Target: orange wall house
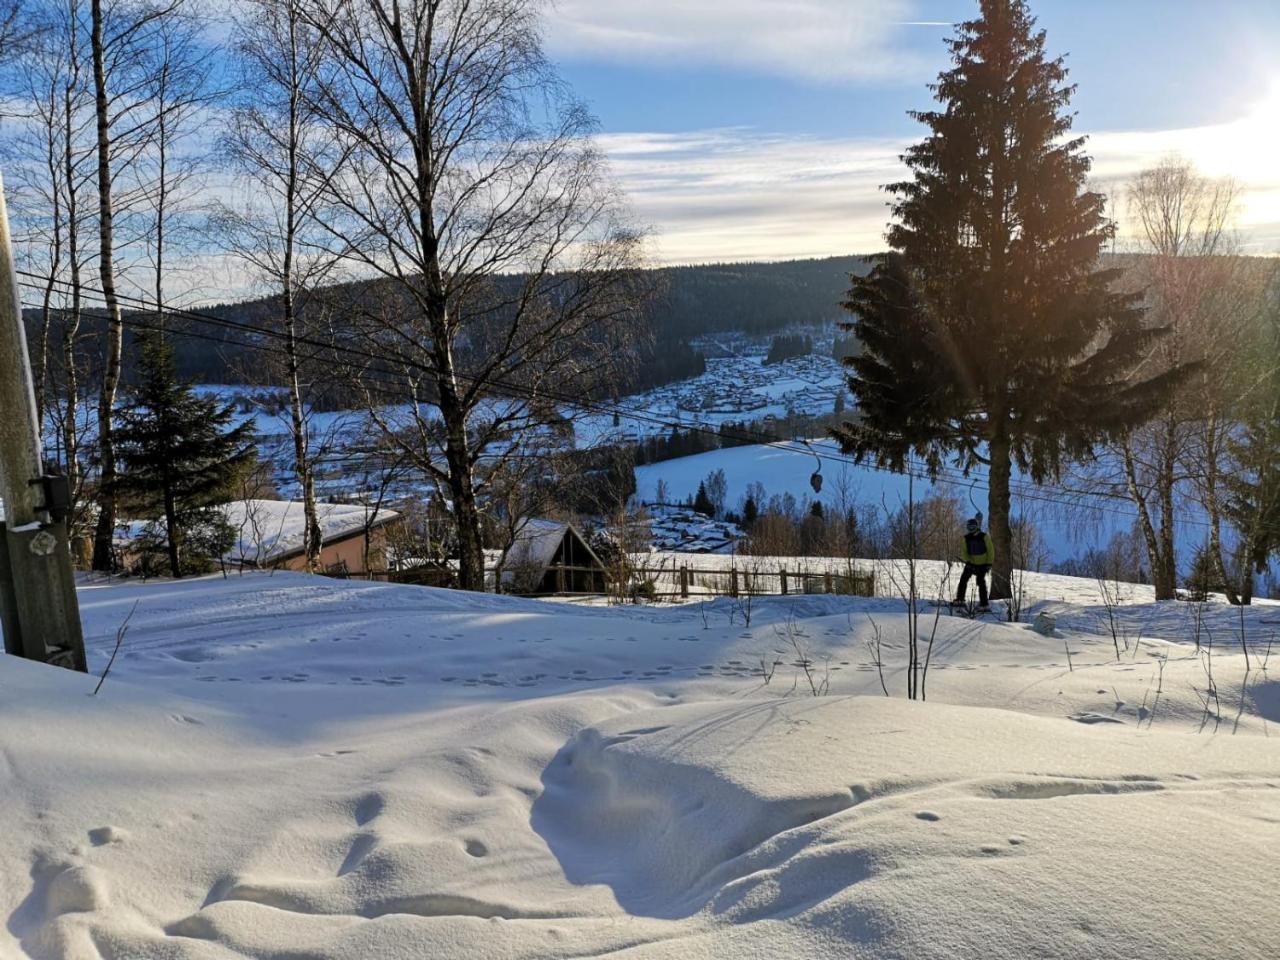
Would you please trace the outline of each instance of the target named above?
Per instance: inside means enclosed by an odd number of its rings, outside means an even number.
[[[237,542],[227,556],[228,562],[247,568],[305,570],[303,503],[291,501],[245,500],[227,504],[224,509],[228,520],[237,532]],[[362,504],[321,504],[316,505],[323,543],[320,559],[320,572],[341,576],[362,576],[386,571],[386,527],[400,519],[397,513],[387,510],[372,511]],[[365,557],[366,526],[369,538],[369,564],[366,570]]]

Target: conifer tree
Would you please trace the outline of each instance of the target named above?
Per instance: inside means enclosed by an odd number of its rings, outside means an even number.
[[[1229,598],[1242,604],[1251,604],[1254,575],[1264,573],[1272,555],[1280,551],[1280,316],[1273,314],[1270,324],[1265,327],[1254,355],[1263,367],[1257,379],[1257,388],[1250,397],[1238,435],[1227,442],[1237,469],[1223,476],[1229,494],[1225,512],[1239,532],[1239,591],[1229,590]]]
[[[700,481],[693,503],[693,509],[698,512],[708,516],[713,516],[715,512],[715,507],[708,493],[705,481]]]
[[[171,576],[178,578],[231,547],[225,541],[226,521],[214,507],[229,500],[238,482],[252,469],[256,458],[251,424],[233,425],[233,405],[220,405],[215,398],[197,395],[189,384],[177,380],[171,347],[160,337],[152,335],[143,344],[138,380],[129,403],[118,415],[117,440],[121,471],[115,482],[115,493],[138,514],[163,517],[163,540]]]
[[[981,464],[989,469],[989,527],[996,549],[993,596],[1009,597],[1011,565],[1010,482],[1013,463],[1038,482],[1057,476],[1064,459],[1089,455],[1095,443],[1146,417],[1183,374],[1179,369],[1142,382],[1132,376],[1136,360],[1158,331],[1145,328],[1136,297],[1112,292],[1116,271],[1098,269],[1099,256],[1114,233],[1101,196],[1084,187],[1090,166],[1082,138],[1071,138],[1070,86],[1062,58],[1051,59],[1024,0],[981,0],[981,17],[959,25],[948,43],[953,65],[931,86],[938,108],[911,113],[930,133],[903,156],[913,179],[889,185],[893,221],[887,234],[891,248],[867,277],[855,277],[846,307],[856,318],[846,325],[865,347],[861,355],[845,359],[861,419],[833,431],[847,452],[899,470],[922,466],[934,475],[946,460],[969,472]]]

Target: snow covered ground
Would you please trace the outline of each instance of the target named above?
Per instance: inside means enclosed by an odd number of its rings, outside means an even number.
[[[908,496],[908,477],[866,464],[850,463],[832,439],[816,439],[731,447],[636,467],[638,497],[653,502],[660,480],[665,484],[668,500],[683,502],[694,497],[699,484],[714,470],[724,470],[727,488],[725,507],[737,511],[754,483],[762,486],[768,496],[791,495],[802,509],[807,500],[820,499],[828,509],[855,506],[894,511],[905,506]],[[1133,529],[1138,515],[1129,501],[1082,495],[1070,483],[1035,485],[1014,467],[1013,513],[1028,516],[1044,535],[1049,562],[1061,562],[1077,555],[1087,547],[1106,543],[1116,533]],[[985,474],[980,470],[968,478],[951,468],[933,482],[920,473],[915,479],[914,494],[918,501],[933,494],[959,499],[963,510],[987,510],[988,491]],[[1209,529],[1200,505],[1184,499],[1176,529],[1180,543],[1203,543]],[[822,493],[815,495],[809,480],[820,464],[823,477]]]
[[[1280,609],[1154,604],[1135,587],[1111,610],[1088,581],[1038,583],[1036,609],[1057,616],[1057,633],[1044,638],[1027,625],[938,617],[923,704],[904,700],[906,619],[900,602],[813,595],[660,607],[588,607],[279,573],[180,582],[85,583],[80,591],[92,671],[100,674],[127,620],[120,656],[97,697],[93,679],[0,657],[0,793],[9,823],[0,836],[0,956],[44,958],[524,958],[1109,957],[1120,958],[1271,957],[1280,938],[1274,863],[1280,858],[1280,687],[1268,663]],[[932,609],[920,621],[925,641],[935,629]],[[802,662],[826,696],[812,697]]]

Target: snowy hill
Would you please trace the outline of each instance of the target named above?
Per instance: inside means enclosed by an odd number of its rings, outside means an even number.
[[[821,500],[827,508],[858,506],[897,510],[907,502],[908,478],[867,464],[859,465],[849,462],[830,438],[730,447],[636,467],[638,497],[652,501],[656,496],[659,482],[664,482],[669,500],[682,501],[693,498],[699,483],[715,470],[724,470],[727,488],[725,501],[727,509],[738,510],[751,485],[760,484],[768,496],[792,496],[801,507],[808,500]],[[1129,501],[1077,495],[1071,486],[1036,485],[1020,475],[1015,465],[1012,500],[1014,513],[1028,515],[1045,536],[1049,562],[1059,562],[1077,555],[1086,547],[1106,542],[1114,534],[1132,529],[1138,516]],[[914,491],[917,500],[936,494],[958,499],[963,510],[986,510],[988,493],[985,475],[979,470],[969,478],[949,469],[934,482],[918,476]],[[1207,527],[1201,507],[1189,500],[1180,504],[1180,519],[1176,527],[1180,543],[1202,543]],[[815,495],[809,480],[821,463],[823,490]]]
[[[92,679],[7,658],[0,660],[0,788],[10,825],[0,836],[0,956],[47,958],[701,957],[1269,957],[1280,937],[1272,873],[1280,848],[1280,758],[1267,734],[1280,718],[1280,686],[1267,669],[1280,606],[1256,606],[1241,621],[1252,670],[1246,670],[1236,612],[1221,606],[1151,605],[1138,592],[1112,610],[1084,582],[1040,584],[1038,608],[1057,616],[1058,632],[1045,638],[1024,625],[938,617],[924,703],[903,700],[906,623],[901,602],[820,596],[755,599],[751,612],[729,600],[675,607],[590,607],[280,574],[81,587],[92,670],[100,673],[127,619],[121,655],[96,698]],[[802,662],[830,693],[810,697]],[[1114,616],[1125,641],[1119,658],[1108,626]],[[877,632],[888,692],[884,697],[874,646]]]

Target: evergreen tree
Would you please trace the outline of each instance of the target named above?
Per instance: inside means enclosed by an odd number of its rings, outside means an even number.
[[[711,500],[707,490],[705,481],[700,481],[693,503],[694,510],[707,516],[713,516],[715,512],[715,507]]]
[[[139,368],[139,381],[132,391],[131,401],[118,415],[117,441],[121,470],[115,484],[115,493],[137,513],[163,516],[163,545],[172,577],[201,569],[201,564],[229,549],[227,520],[214,507],[228,500],[239,481],[256,463],[251,423],[232,427],[233,405],[220,406],[215,398],[198,396],[188,383],[177,380],[171,347],[156,335],[144,342]]]
[[[1243,604],[1251,604],[1254,575],[1265,573],[1271,556],[1280,551],[1280,358],[1280,316],[1273,316],[1254,354],[1265,367],[1259,378],[1259,385],[1246,409],[1239,435],[1227,442],[1237,469],[1223,476],[1229,497],[1225,512],[1240,534],[1238,571],[1240,583],[1238,592],[1227,595]]]
[[[745,500],[743,508],[743,525],[749,528],[755,522],[759,515],[759,506],[754,496],[748,494]]]
[[[1081,138],[1071,138],[1070,87],[1062,59],[1051,59],[1024,0],[981,0],[981,18],[961,24],[949,44],[953,66],[931,88],[940,108],[911,114],[930,130],[904,157],[913,179],[888,186],[894,219],[887,234],[892,251],[881,257],[868,277],[855,276],[846,306],[856,318],[845,326],[864,346],[861,355],[845,359],[862,421],[833,431],[846,451],[902,471],[918,456],[933,474],[949,459],[968,471],[980,464],[989,467],[989,528],[996,550],[993,596],[1009,596],[1012,550],[1009,486],[1013,462],[1038,482],[1058,476],[1063,459],[1088,455],[1095,443],[1144,418],[1178,381],[1182,369],[1140,383],[1131,375],[1137,359],[1158,331],[1144,328],[1137,297],[1111,292],[1117,272],[1097,269],[1099,257],[1115,228],[1104,216],[1104,197],[1084,189],[1090,165]]]

